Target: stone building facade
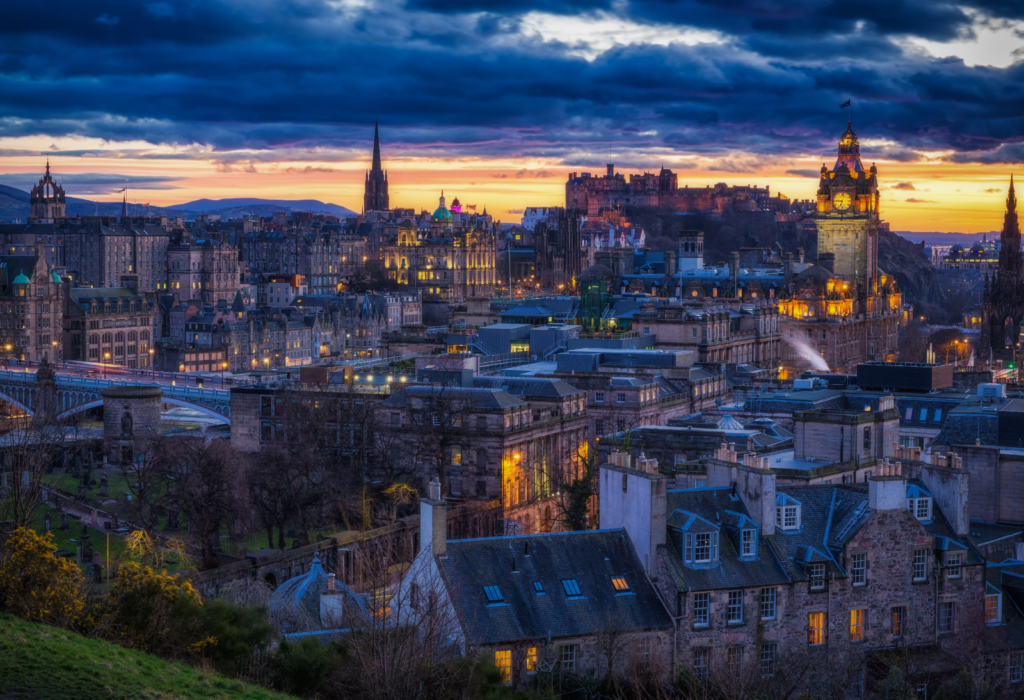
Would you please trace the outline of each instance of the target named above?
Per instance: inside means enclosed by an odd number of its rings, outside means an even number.
[[[151,295],[140,294],[134,286],[134,280],[129,280],[133,286],[113,288],[87,288],[71,287],[70,281],[65,281],[62,318],[65,359],[110,363],[135,368],[148,368],[154,366],[155,341],[159,339],[162,325],[160,308]]]
[[[181,301],[193,300],[200,304],[215,305],[219,302],[230,305],[238,290],[240,281],[238,248],[208,237],[169,246],[167,250],[167,292],[175,296]]]
[[[53,362],[63,360],[62,311],[64,291],[64,281],[47,265],[41,245],[37,245],[33,255],[0,256],[0,348],[7,357],[39,361],[45,358]]]

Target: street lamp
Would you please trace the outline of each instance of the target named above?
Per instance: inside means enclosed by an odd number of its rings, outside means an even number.
[[[222,369],[221,383],[223,387],[224,381],[224,372],[228,367],[228,362],[224,361],[221,365]]]
[[[103,354],[104,362],[102,365],[103,378],[105,379],[106,364],[110,357],[110,353],[108,352],[104,352]]]

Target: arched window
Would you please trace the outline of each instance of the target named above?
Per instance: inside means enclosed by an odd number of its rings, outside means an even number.
[[[103,335],[103,343],[108,344],[112,342],[112,336],[110,333],[106,333],[104,334]]]
[[[115,338],[115,342],[119,343],[123,343],[125,339],[124,337],[124,333],[120,332],[117,332]]]
[[[146,341],[150,340],[150,336],[149,331],[143,330],[140,335],[140,339]]]
[[[95,334],[91,334],[89,337],[89,344],[91,345],[95,345],[99,344],[99,335]]]
[[[136,342],[137,338],[137,333],[134,331],[132,331],[128,333],[128,341],[131,342]]]

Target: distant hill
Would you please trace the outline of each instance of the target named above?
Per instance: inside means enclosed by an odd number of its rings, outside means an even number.
[[[317,200],[273,200],[254,198],[236,198],[219,200],[202,199],[166,207],[148,207],[148,213],[153,216],[180,216],[191,220],[198,214],[219,215],[223,218],[238,218],[244,215],[270,217],[274,212],[281,211],[288,213],[299,211],[308,211],[330,214],[344,218],[357,216],[356,212],[342,206]],[[29,193],[0,183],[0,221],[26,220],[30,213]],[[66,197],[66,212],[69,216],[86,215],[98,215],[115,216],[121,214],[121,202],[102,202],[72,197]],[[141,207],[134,206],[138,211],[142,211]]]
[[[982,240],[982,236],[987,236],[988,240],[999,240],[1000,232],[996,231],[984,233],[975,233],[971,234],[955,232],[919,232],[893,231],[899,236],[916,244],[924,241],[926,245],[952,245],[959,244],[963,245]]]
[[[202,199],[167,207],[173,209],[190,211],[198,213],[212,213],[226,211],[247,211],[255,208],[268,209],[275,211],[307,211],[328,213],[344,218],[357,216],[356,212],[342,206],[317,200],[272,200],[256,198],[230,198],[218,200]]]

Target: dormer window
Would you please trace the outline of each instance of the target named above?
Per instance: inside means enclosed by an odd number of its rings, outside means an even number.
[[[824,563],[813,563],[808,565],[807,571],[810,582],[810,590],[823,590],[825,587],[825,570],[826,568]]]
[[[990,586],[985,596],[985,618],[986,624],[992,625],[1000,623],[1002,618],[1001,611],[1001,593],[995,591]]]
[[[930,521],[932,518],[932,498],[927,493],[920,489],[912,486],[908,491],[907,506],[908,510],[920,521]]]
[[[752,528],[746,528],[741,531],[741,556],[755,556],[757,552],[756,543],[756,529]]]
[[[776,528],[786,531],[799,529],[801,524],[801,506],[798,502],[786,495],[781,494],[776,497]]]
[[[710,563],[718,560],[719,543],[718,532],[707,532],[703,533],[685,533],[684,557],[685,562],[695,564]]]

